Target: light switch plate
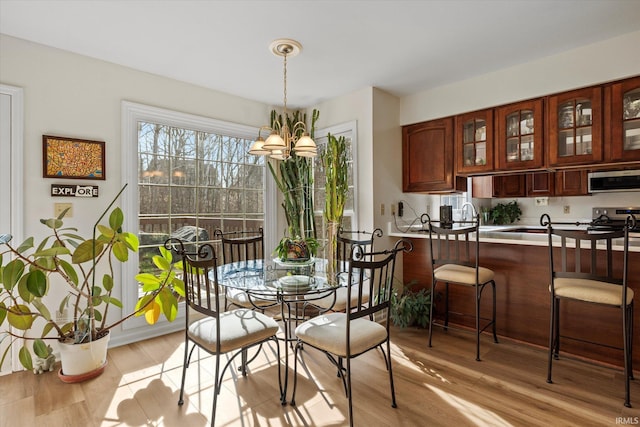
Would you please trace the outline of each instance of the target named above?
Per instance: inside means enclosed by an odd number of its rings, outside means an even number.
[[[535,206],[548,206],[548,197],[536,197],[535,200]]]
[[[73,204],[71,203],[54,203],[54,217],[57,218],[64,210],[68,208],[70,210],[66,213],[65,218],[71,218],[73,215]]]

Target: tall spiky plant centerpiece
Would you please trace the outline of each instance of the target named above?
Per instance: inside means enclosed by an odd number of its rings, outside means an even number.
[[[334,277],[336,268],[336,237],[341,224],[345,205],[348,194],[348,183],[347,144],[346,139],[343,135],[337,138],[329,133],[327,137],[327,143],[320,155],[325,177],[325,201],[324,216],[327,226],[326,230],[327,246],[326,252],[327,262],[327,277],[331,278]]]
[[[287,231],[276,249],[277,256],[283,260],[304,260],[315,254],[318,246],[314,218],[313,187],[313,173],[312,162],[310,158],[297,155],[293,150],[288,159],[280,161],[274,160],[268,162],[268,166],[279,190],[283,196],[282,205],[287,223]],[[287,114],[284,118],[273,110],[271,114],[271,124],[274,128],[277,123],[286,123],[290,129],[294,129],[294,124],[299,122],[306,123],[307,115],[296,110],[291,116]],[[315,124],[320,114],[317,110],[313,110],[311,119],[310,136],[314,137]],[[278,170],[273,166],[276,161]]]

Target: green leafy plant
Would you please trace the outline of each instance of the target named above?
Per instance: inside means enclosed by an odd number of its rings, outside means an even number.
[[[313,197],[313,171],[311,158],[299,156],[293,151],[287,160],[281,161],[277,164],[278,169],[274,168],[272,162],[268,162],[268,167],[278,189],[283,195],[283,201],[282,205],[287,223],[287,231],[274,251],[280,259],[286,260],[289,243],[293,240],[305,240],[310,255],[315,255],[318,244],[316,238]],[[283,119],[282,115],[277,115],[276,110],[271,111],[271,128],[279,130],[278,125],[285,123],[288,129],[295,129],[297,138],[302,137],[302,128],[295,124],[300,122],[306,123],[307,116],[299,111],[293,112],[291,116],[287,115]],[[315,124],[319,117],[319,112],[314,109],[311,118],[310,137],[314,139]]]
[[[328,261],[327,268],[327,277],[334,277],[336,265],[335,257],[337,246],[337,237],[339,229],[341,225],[345,204],[349,193],[348,182],[348,169],[347,142],[345,137],[341,136],[337,138],[329,133],[327,136],[327,143],[321,153],[321,163],[325,177],[325,206],[323,214],[326,224],[326,230],[327,246],[325,252]]]
[[[91,238],[85,238],[77,234],[77,229],[64,226],[65,209],[57,218],[39,220],[43,225],[49,228],[50,234],[36,245],[32,236],[17,246],[11,246],[11,235],[0,235],[0,247],[4,246],[7,250],[0,252],[0,326],[10,326],[19,333],[12,332],[9,327],[3,327],[0,341],[8,339],[10,343],[0,359],[2,365],[11,346],[17,342],[23,342],[19,354],[19,361],[26,369],[33,370],[33,360],[26,342],[33,341],[33,353],[44,360],[51,355],[51,347],[44,342],[52,339],[77,344],[94,341],[105,335],[109,330],[135,315],[152,311],[157,321],[156,311],[162,311],[169,320],[173,320],[177,311],[177,297],[184,295],[184,284],[176,275],[171,262],[171,253],[164,252],[153,260],[161,272],[152,279],[146,275],[137,276],[143,282],[145,295],[141,297],[134,312],[107,323],[108,312],[111,305],[123,309],[121,301],[112,295],[114,287],[114,262],[128,262],[129,254],[138,251],[139,240],[136,235],[122,230],[124,215],[121,209],[117,207],[110,212],[107,225],[99,223],[116,200],[114,199],[97,221]],[[106,272],[98,279],[95,275],[106,268]],[[52,296],[61,296],[58,301]]]
[[[521,216],[522,212],[516,200],[505,204],[501,203],[492,208],[491,213],[491,218],[494,224],[501,225],[506,224],[510,224],[519,220]]]
[[[428,326],[430,317],[430,311],[431,293],[429,289],[423,288],[417,291],[413,289],[417,283],[415,280],[403,286],[401,293],[395,287],[391,296],[391,319],[395,326],[406,327],[417,325],[424,328]]]
[[[310,237],[306,239],[303,239],[298,236],[294,238],[284,236],[279,242],[274,250],[274,254],[282,261],[309,260],[309,256],[315,256],[319,245],[317,239]]]

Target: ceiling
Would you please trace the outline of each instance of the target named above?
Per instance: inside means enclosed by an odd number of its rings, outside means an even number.
[[[120,1],[90,0],[0,0],[0,32],[5,34],[277,106],[283,102],[283,61],[269,51],[270,42],[279,38],[292,38],[304,45],[301,54],[288,60],[288,103],[290,107],[304,107],[372,85],[400,97],[562,52],[627,33],[640,30],[640,0],[310,0],[289,1],[249,0],[136,0]]]

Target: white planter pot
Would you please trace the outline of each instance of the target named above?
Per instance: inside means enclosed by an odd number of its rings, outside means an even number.
[[[107,350],[110,334],[92,342],[80,344],[75,344],[59,343],[60,356],[62,367],[62,374],[69,376],[80,375],[101,369],[106,363]]]

